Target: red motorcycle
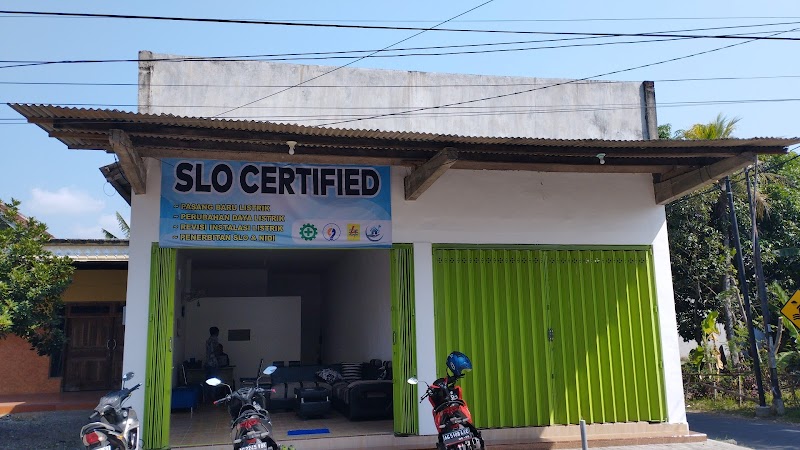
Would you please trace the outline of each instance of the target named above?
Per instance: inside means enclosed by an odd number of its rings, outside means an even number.
[[[454,375],[447,373],[445,377],[437,379],[432,385],[427,385],[426,393],[421,397],[420,403],[427,397],[433,408],[433,416],[438,432],[437,450],[484,450],[484,442],[480,432],[473,424],[471,414],[467,405],[463,399],[461,387],[456,385],[457,381],[465,376],[465,372],[472,369],[472,364],[467,356],[459,352],[452,352],[447,359],[447,367]],[[407,381],[411,384],[418,384],[418,380],[414,376]]]

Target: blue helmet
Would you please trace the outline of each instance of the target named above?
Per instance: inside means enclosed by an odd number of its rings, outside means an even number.
[[[454,375],[454,376],[458,377],[462,376],[464,372],[472,370],[472,364],[470,360],[466,355],[462,353],[457,351],[453,351],[448,355],[446,363],[447,366]]]

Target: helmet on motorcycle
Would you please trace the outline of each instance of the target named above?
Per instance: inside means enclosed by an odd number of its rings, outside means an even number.
[[[458,377],[462,376],[464,372],[472,370],[472,364],[470,360],[466,355],[462,353],[457,351],[453,351],[448,355],[446,363],[447,367],[453,372],[454,376]]]

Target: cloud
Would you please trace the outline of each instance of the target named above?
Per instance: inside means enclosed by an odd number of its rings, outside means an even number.
[[[74,215],[99,212],[106,206],[103,200],[95,199],[85,192],[71,188],[63,187],[55,191],[50,191],[38,188],[33,188],[31,192],[31,200],[28,205],[28,209],[35,213],[44,215],[59,214]]]
[[[71,229],[69,238],[80,239],[99,239],[104,237],[102,233],[100,225],[88,226],[77,225],[73,225]]]

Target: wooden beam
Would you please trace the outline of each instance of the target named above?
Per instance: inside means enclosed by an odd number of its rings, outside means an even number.
[[[719,161],[710,165],[699,168],[690,172],[679,175],[665,181],[654,183],[655,199],[657,204],[663,205],[675,200],[703,186],[716,181],[738,170],[755,163],[755,154],[751,153],[744,153],[744,154]]]
[[[445,148],[438,153],[433,157],[418,167],[411,173],[405,177],[405,200],[416,200],[445,172],[458,160],[458,153],[452,148]]]
[[[146,193],[146,167],[143,161],[139,156],[129,137],[124,131],[116,129],[110,129],[109,142],[111,147],[119,159],[120,165],[135,194],[142,194]]]

